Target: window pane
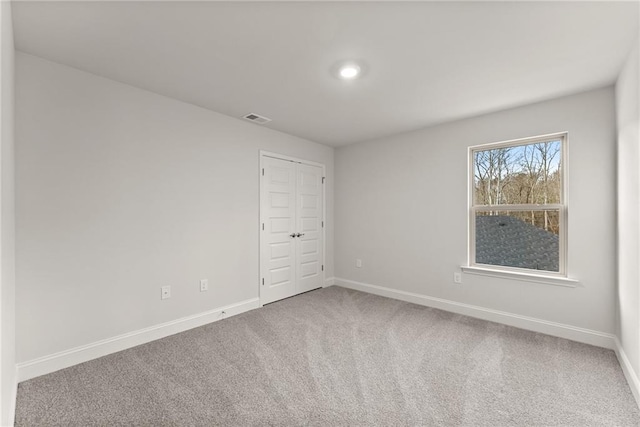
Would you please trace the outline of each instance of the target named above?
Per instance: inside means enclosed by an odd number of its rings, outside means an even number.
[[[476,245],[475,249],[476,263],[483,264],[559,272],[559,210],[544,210],[542,211],[506,211],[476,212]]]
[[[562,179],[561,169],[562,139],[555,139],[550,141],[484,150],[473,151],[474,187],[474,205],[558,204],[562,203],[561,197]]]

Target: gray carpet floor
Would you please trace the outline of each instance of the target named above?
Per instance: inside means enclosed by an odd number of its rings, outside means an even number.
[[[17,426],[251,426],[255,425],[392,426],[639,426],[640,414],[613,351],[338,287],[330,287],[271,304],[265,307],[21,383],[18,391]]]

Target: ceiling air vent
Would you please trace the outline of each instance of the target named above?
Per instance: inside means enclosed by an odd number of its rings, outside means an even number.
[[[256,113],[251,113],[246,115],[242,117],[247,120],[261,125],[267,123],[271,121],[269,118],[255,114]]]

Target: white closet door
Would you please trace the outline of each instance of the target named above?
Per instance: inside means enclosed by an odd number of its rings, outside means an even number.
[[[322,287],[323,251],[322,236],[323,207],[322,168],[315,166],[301,164],[297,166],[297,180],[296,203],[297,207],[296,218],[296,266],[296,289],[299,293]]]
[[[296,164],[288,161],[264,157],[263,162],[264,174],[262,178],[261,201],[261,214],[264,227],[261,238],[261,262],[262,266],[261,303],[264,304],[286,298],[296,294],[296,234]]]
[[[293,161],[262,156],[261,196],[261,236],[260,240],[261,284],[260,296],[261,304],[266,304],[323,286],[323,196],[323,168]]]

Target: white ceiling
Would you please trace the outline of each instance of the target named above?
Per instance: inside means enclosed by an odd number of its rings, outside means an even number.
[[[45,2],[13,2],[16,49],[235,117],[252,112],[274,119],[265,126],[322,143],[337,146],[366,140],[612,84],[638,35],[638,2],[467,2],[132,2]],[[338,61],[348,59],[361,60],[367,73],[357,81],[340,81],[330,73]]]

